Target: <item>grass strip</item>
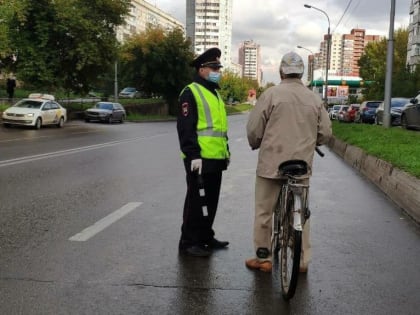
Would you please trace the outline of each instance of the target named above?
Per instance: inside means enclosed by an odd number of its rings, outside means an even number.
[[[420,179],[420,132],[402,129],[401,127],[397,127],[385,128],[381,125],[359,124],[352,123],[350,124],[333,121],[333,133],[335,137],[349,144],[360,148],[368,154],[374,156],[390,163],[396,167]]]

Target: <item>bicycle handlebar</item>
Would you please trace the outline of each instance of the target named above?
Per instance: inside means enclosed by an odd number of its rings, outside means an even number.
[[[324,157],[325,155],[317,145],[315,149],[316,152],[320,157]]]

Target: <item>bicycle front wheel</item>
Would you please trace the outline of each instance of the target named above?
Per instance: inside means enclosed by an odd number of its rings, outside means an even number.
[[[302,236],[302,231],[296,231],[293,227],[294,203],[294,194],[290,191],[287,197],[286,210],[284,217],[282,234],[281,257],[281,281],[282,295],[285,300],[289,300],[294,296],[296,289],[299,272],[299,267],[301,254]]]

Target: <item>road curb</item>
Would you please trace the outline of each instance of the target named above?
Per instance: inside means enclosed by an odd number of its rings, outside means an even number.
[[[332,136],[328,146],[348,164],[360,172],[365,177],[373,183],[380,189],[397,205],[416,222],[420,225],[420,180],[413,176],[395,167],[389,163],[373,156],[369,155],[359,148],[348,144]]]

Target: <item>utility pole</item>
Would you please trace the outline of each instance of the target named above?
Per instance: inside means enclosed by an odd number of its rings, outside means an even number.
[[[391,124],[391,118],[390,114],[391,102],[392,80],[393,61],[394,41],[394,29],[395,7],[395,0],[391,0],[390,26],[389,29],[389,36],[387,48],[386,76],[385,83],[384,107],[383,122],[383,128],[389,128]]]
[[[117,102],[118,102],[118,70],[117,72],[118,68],[117,61],[115,61],[115,66],[114,64],[115,70],[114,68],[115,73],[114,78],[114,101]]]

